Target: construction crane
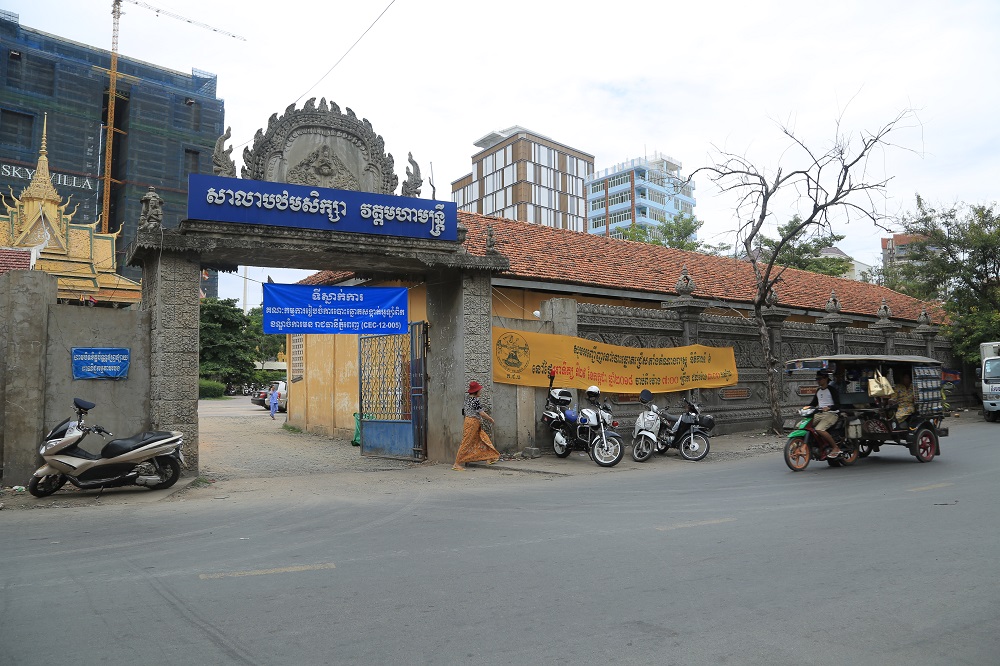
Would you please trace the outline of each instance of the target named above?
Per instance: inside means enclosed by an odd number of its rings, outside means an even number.
[[[117,95],[117,80],[118,42],[122,0],[112,0],[113,29],[109,79],[103,185],[101,224],[101,232],[107,234],[110,204],[110,193],[112,181],[111,170],[113,149],[115,102]],[[242,41],[247,41],[243,37],[153,6],[139,0],[123,0],[130,3],[150,10],[159,15],[167,16]]]

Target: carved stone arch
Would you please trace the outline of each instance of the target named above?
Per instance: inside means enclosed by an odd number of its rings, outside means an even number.
[[[384,140],[374,132],[369,121],[360,119],[349,109],[343,114],[335,103],[328,106],[324,98],[317,106],[313,97],[299,110],[292,103],[279,118],[275,113],[269,120],[266,130],[257,130],[252,147],[244,149],[242,177],[246,179],[303,184],[384,194],[393,194],[398,184],[392,156],[384,152]]]

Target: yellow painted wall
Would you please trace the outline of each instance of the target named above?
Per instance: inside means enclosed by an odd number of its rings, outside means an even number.
[[[353,438],[355,426],[354,414],[358,411],[359,395],[358,336],[345,334],[332,335],[304,335],[304,375],[302,380],[289,386],[288,423],[307,431],[332,437],[347,439]],[[394,281],[379,286],[410,286],[408,294],[409,317],[411,321],[426,321],[426,288],[423,284],[412,286]],[[291,349],[290,339],[286,348]]]

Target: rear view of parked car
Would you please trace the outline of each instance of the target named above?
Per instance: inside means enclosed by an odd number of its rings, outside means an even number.
[[[272,381],[269,388],[264,388],[253,394],[251,398],[251,403],[262,407],[266,409],[271,409],[268,400],[268,394],[270,390],[278,390],[278,412],[287,412],[287,395],[286,382],[282,381]]]

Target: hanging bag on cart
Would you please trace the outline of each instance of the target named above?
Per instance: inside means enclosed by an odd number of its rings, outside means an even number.
[[[891,397],[896,393],[888,379],[882,375],[880,371],[876,370],[875,377],[868,379],[868,392],[870,397]]]

